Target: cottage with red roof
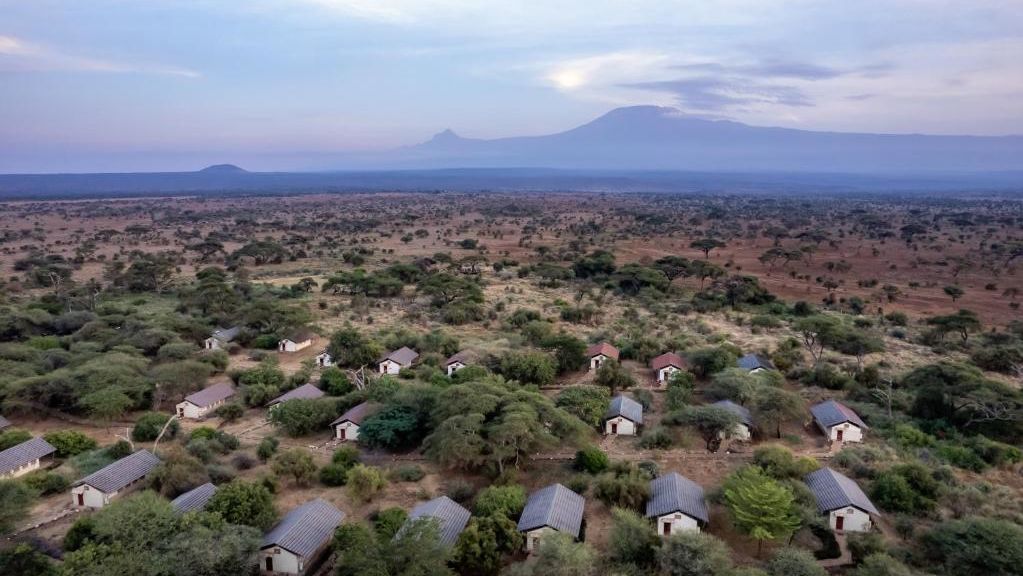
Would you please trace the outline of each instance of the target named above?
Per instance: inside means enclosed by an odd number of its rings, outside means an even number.
[[[586,352],[587,356],[590,359],[589,370],[598,370],[606,361],[611,360],[618,361],[619,357],[619,350],[607,342],[602,342],[589,347]]]
[[[685,370],[685,361],[677,354],[672,352],[668,352],[652,359],[651,366],[656,375],[656,383],[661,384],[667,383],[673,373]]]

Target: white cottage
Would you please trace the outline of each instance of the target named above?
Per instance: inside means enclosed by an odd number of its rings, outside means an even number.
[[[319,354],[315,358],[316,365],[321,368],[330,367],[334,365],[332,356],[330,354],[326,349]]]
[[[540,540],[549,532],[559,532],[568,534],[577,540],[580,536],[585,502],[583,497],[560,484],[552,484],[530,495],[517,524],[518,531],[523,533],[525,541],[525,550],[530,553],[534,551]]]
[[[226,349],[230,343],[234,341],[241,331],[240,327],[233,327],[225,329],[219,328],[213,331],[209,337],[204,342],[204,348],[209,351],[216,350]]]
[[[364,419],[375,411],[376,406],[368,402],[363,402],[353,407],[331,423],[331,427],[335,430],[335,439],[342,441],[358,441],[359,429]]]
[[[0,452],[0,479],[15,478],[41,468],[43,460],[50,458],[57,450],[41,437],[35,437],[29,440]]]
[[[817,501],[819,513],[828,515],[830,528],[837,532],[866,532],[871,530],[873,524],[871,516],[880,514],[862,490],[853,480],[830,468],[824,467],[807,475],[804,480]]]
[[[397,375],[401,369],[411,367],[419,356],[417,352],[407,347],[403,347],[393,351],[386,356],[380,359],[378,366],[380,374]]]
[[[670,379],[671,375],[685,369],[685,362],[679,355],[671,352],[657,356],[651,360],[651,368],[655,373],[656,382],[659,384],[665,384]]]
[[[737,360],[737,366],[752,374],[758,373],[766,371],[775,370],[775,367],[769,358],[756,354],[746,354]]]
[[[325,394],[321,389],[310,383],[306,383],[287,392],[270,401],[267,405],[268,410],[272,410],[281,404],[290,400],[297,399],[315,399],[323,397]]]
[[[121,459],[74,483],[71,490],[72,504],[78,507],[101,508],[108,504],[110,500],[127,491],[146,477],[160,462],[158,457],[143,449]]]
[[[818,427],[827,437],[830,442],[862,442],[864,433],[868,428],[857,413],[843,404],[833,400],[829,400],[811,407],[811,412],[815,423]]]
[[[619,350],[608,342],[601,342],[588,348],[586,354],[589,359],[589,371],[597,370],[609,360],[619,361]]]
[[[446,372],[449,377],[459,370],[468,366],[476,360],[476,356],[473,352],[466,350],[458,352],[447,359],[445,363]]]
[[[636,401],[621,394],[612,399],[605,415],[604,428],[604,434],[630,436],[636,435],[643,421],[643,406]]]
[[[651,496],[646,506],[646,517],[655,520],[658,534],[666,537],[682,531],[693,530],[698,531],[710,521],[703,488],[690,480],[673,472],[650,481]]]
[[[722,439],[726,436],[730,439],[741,441],[751,441],[754,427],[752,416],[748,409],[729,400],[721,400],[711,405],[728,411],[734,414],[739,418],[739,422],[729,434],[722,433]]]
[[[185,397],[183,401],[176,406],[178,418],[191,419],[202,419],[227,402],[236,393],[231,383],[224,382],[215,384]]]
[[[299,330],[288,337],[279,341],[278,346],[278,352],[291,353],[297,352],[311,346],[315,335],[311,331],[305,330]]]
[[[260,562],[260,570],[262,574],[292,574],[297,575],[312,574],[329,551],[334,532],[344,519],[345,514],[334,506],[321,499],[314,499],[290,511],[264,538],[259,552]]]

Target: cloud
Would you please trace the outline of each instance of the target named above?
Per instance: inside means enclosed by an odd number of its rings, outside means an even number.
[[[746,78],[701,76],[674,80],[632,83],[625,87],[671,93],[676,98],[680,106],[687,111],[712,112],[722,112],[755,105],[772,104],[795,107],[812,106],[813,102],[809,98],[801,89],[793,86],[759,83]]]
[[[0,35],[0,71],[64,71],[110,73],[126,73],[168,75],[190,78],[197,78],[201,74],[190,69],[158,65],[131,63],[72,55],[44,45],[28,42],[22,39],[6,35]]]

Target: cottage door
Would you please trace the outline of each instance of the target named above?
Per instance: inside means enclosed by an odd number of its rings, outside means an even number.
[[[265,558],[265,570],[268,572],[273,572],[273,561],[272,557],[269,556]]]
[[[346,428],[342,427],[338,427],[338,435],[339,439],[343,441],[346,440]]]
[[[611,434],[618,434],[618,424],[616,423],[611,423]]]
[[[665,522],[663,525],[663,534],[664,536],[668,536],[671,534],[672,526],[671,522]]]
[[[78,493],[77,496],[77,502],[79,506],[84,506],[84,494],[82,493]]]
[[[837,516],[836,519],[836,531],[842,531],[844,528],[844,516]]]
[[[837,431],[836,439],[839,443],[843,441],[843,436],[844,432],[842,429],[838,429]]]

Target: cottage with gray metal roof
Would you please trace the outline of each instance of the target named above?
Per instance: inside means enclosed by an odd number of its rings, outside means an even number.
[[[399,373],[401,369],[411,367],[414,362],[418,359],[419,355],[416,351],[408,347],[403,347],[391,352],[379,360],[378,368],[380,374],[389,374],[394,375]]]
[[[343,521],[345,514],[334,506],[321,499],[314,499],[292,510],[264,537],[260,550],[260,569],[263,574],[305,574],[313,572],[325,555],[336,529]]]
[[[552,531],[566,533],[577,539],[579,538],[582,524],[585,502],[583,497],[560,484],[553,484],[531,494],[528,499],[517,525],[519,531],[524,533],[526,542],[526,552],[533,552],[541,537]]]
[[[207,350],[215,350],[227,348],[230,343],[235,340],[240,333],[241,328],[236,326],[227,329],[219,328],[213,331],[209,337],[204,342],[204,348]]]
[[[843,404],[834,400],[829,400],[810,407],[816,424],[831,442],[861,442],[863,438],[863,433],[868,427],[854,411]]]
[[[871,515],[879,515],[878,511],[855,481],[828,467],[824,467],[805,476],[804,481],[816,499],[820,513],[828,515],[831,528],[838,532],[848,531],[859,532],[869,531],[872,526]]]
[[[604,433],[608,435],[635,435],[639,426],[643,424],[643,406],[634,399],[619,394],[611,400],[605,416],[604,427]]]
[[[209,501],[217,490],[216,486],[211,483],[206,483],[180,495],[171,502],[173,509],[177,512],[182,514],[187,512],[200,511],[204,509]]]
[[[323,397],[325,394],[321,389],[310,383],[306,383],[285,393],[270,401],[267,405],[271,410],[278,405],[293,399],[315,399]]]
[[[177,413],[179,418],[198,419],[203,418],[227,402],[235,393],[233,386],[227,382],[221,382],[210,386],[185,397],[183,401],[176,406]]]
[[[709,522],[709,516],[703,488],[680,474],[673,472],[652,480],[650,484],[651,497],[646,506],[646,517],[656,519],[658,533],[667,536],[683,530],[698,530]]]
[[[421,504],[413,509],[402,528],[403,531],[414,521],[425,519],[432,519],[438,523],[440,542],[446,547],[454,546],[459,536],[465,528],[470,518],[470,512],[446,496],[442,496]]]
[[[736,415],[739,419],[739,422],[728,437],[735,440],[747,441],[751,439],[754,427],[752,416],[748,409],[729,400],[722,400],[712,404],[711,406],[721,408]]]
[[[775,370],[775,367],[769,358],[756,354],[751,353],[743,356],[737,360],[737,366],[745,370],[750,373],[755,373],[770,370]]]
[[[43,459],[49,457],[57,450],[41,437],[35,437],[29,440],[0,452],[0,478],[13,478],[18,477],[40,468]]]
[[[155,468],[160,464],[160,459],[148,451],[143,449],[121,459],[74,483],[71,492],[74,505],[82,507],[100,508],[108,504],[111,499],[124,492],[133,485],[143,479]]]

